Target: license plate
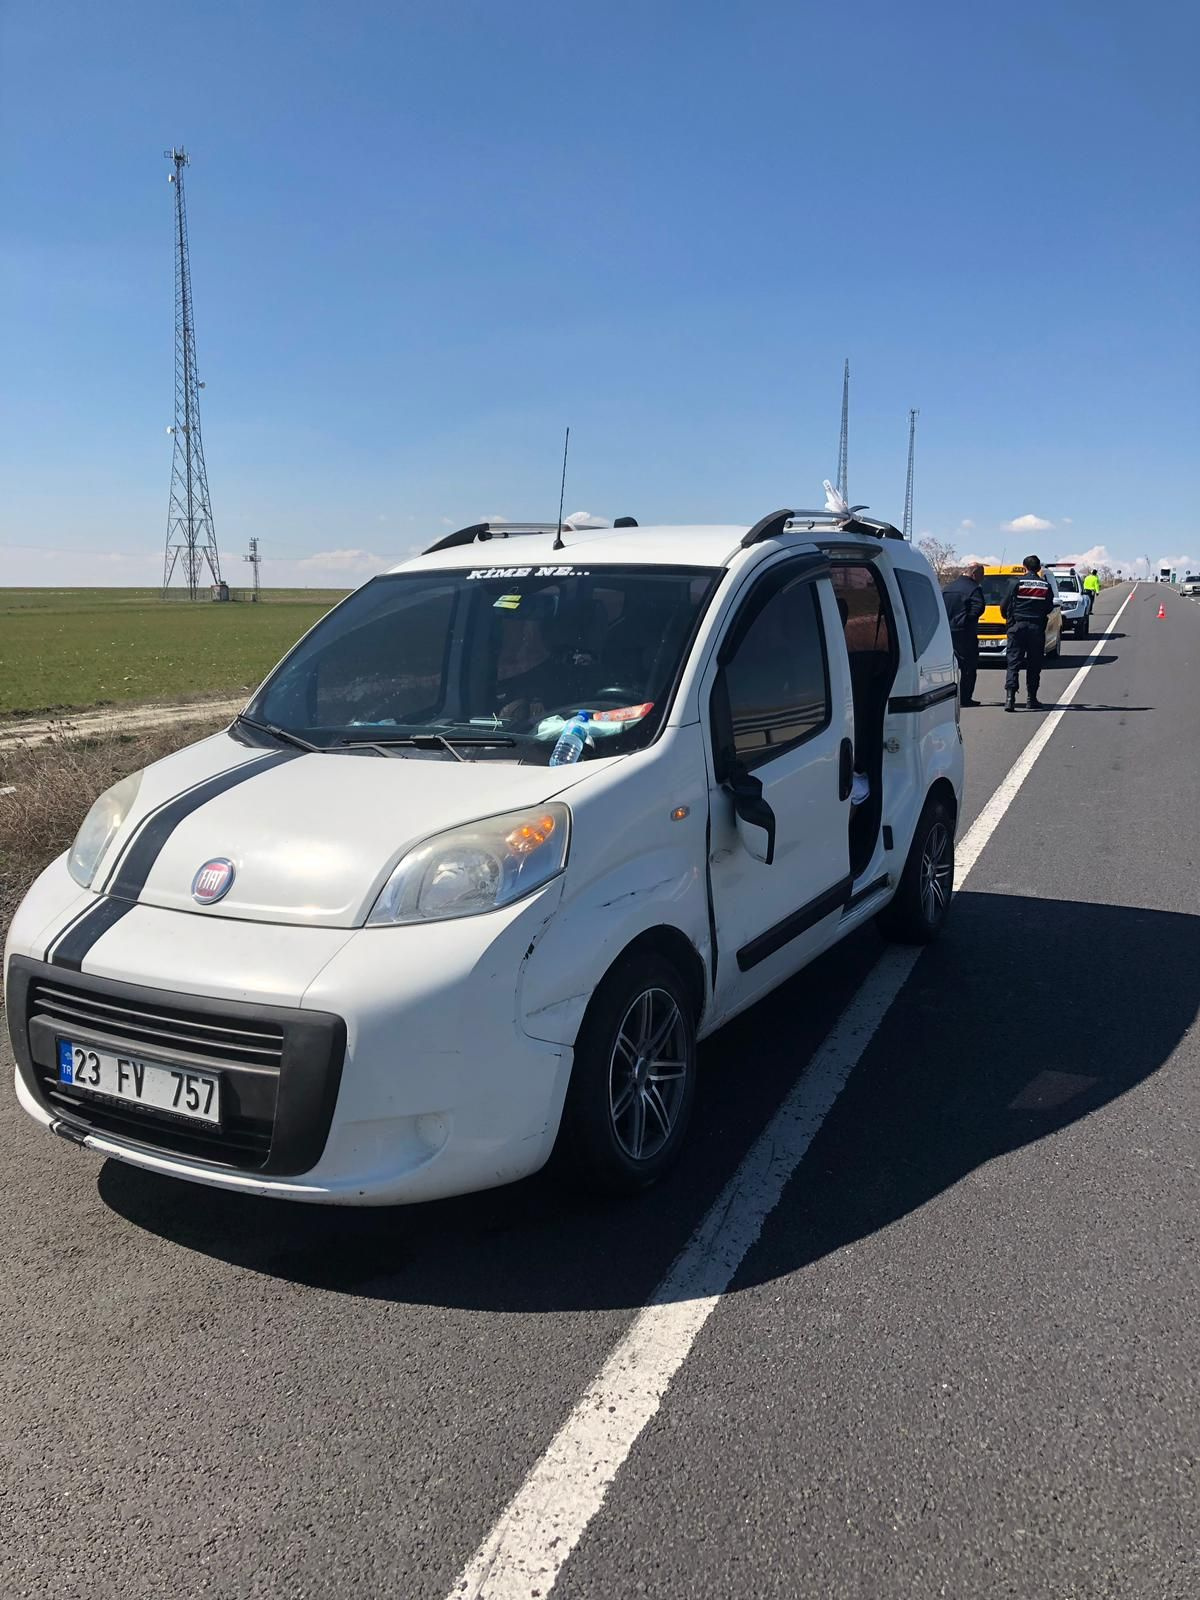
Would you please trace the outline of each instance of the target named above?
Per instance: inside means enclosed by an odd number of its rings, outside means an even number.
[[[980,649],[983,651],[1003,651],[1006,647],[1006,640],[1002,639],[997,639],[993,640],[980,640]]]
[[[129,1102],[188,1119],[213,1124],[220,1123],[220,1077],[214,1074],[154,1062],[59,1038],[57,1042],[59,1083],[90,1094]]]

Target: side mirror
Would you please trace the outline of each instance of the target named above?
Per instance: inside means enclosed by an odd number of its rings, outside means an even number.
[[[773,862],[776,830],[776,819],[772,808],[763,796],[761,780],[739,769],[724,786],[733,800],[737,830],[741,844],[752,858],[770,866]]]

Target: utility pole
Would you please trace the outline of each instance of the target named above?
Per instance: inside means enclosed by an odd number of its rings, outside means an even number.
[[[257,537],[251,537],[249,541],[250,547],[249,553],[243,556],[243,560],[252,563],[253,573],[253,580],[252,603],[257,603],[259,599],[260,585],[260,567],[261,559],[258,546],[259,542]]]
[[[846,357],[844,365],[843,387],[837,482],[837,487],[843,499],[848,502],[848,412],[849,386],[849,361]]]
[[[175,397],[174,446],[162,593],[165,599],[177,564],[191,599],[199,598],[203,569],[206,564],[214,585],[222,582],[210,501],[200,425],[199,390],[205,386],[197,378],[188,238],[183,172],[190,161],[184,149],[163,151],[174,168],[168,180],[174,185],[175,213]]]
[[[909,431],[907,469],[903,516],[902,531],[905,539],[911,541],[912,535],[912,525],[916,422],[919,412],[917,408],[910,408],[909,413]]]

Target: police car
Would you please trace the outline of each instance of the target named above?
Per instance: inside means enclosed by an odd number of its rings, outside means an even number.
[[[1043,570],[1052,583],[1061,617],[1062,632],[1071,630],[1075,637],[1087,637],[1090,631],[1090,619],[1091,605],[1080,576],[1072,563],[1049,563]]]
[[[938,935],[949,909],[963,769],[954,660],[944,609],[929,564],[893,527],[833,500],[834,511],[777,511],[752,526],[607,527],[485,523],[462,529],[346,598],[291,651],[229,728],[125,778],[92,806],[70,851],[41,874],[14,919],[6,952],[8,1010],[21,1106],[44,1127],[108,1157],[227,1190],[345,1204],[419,1201],[505,1183],[537,1170],[557,1148],[570,1172],[608,1191],[633,1191],[660,1176],[679,1155],[696,1093],[697,1042],[873,917],[891,937],[924,942]]]

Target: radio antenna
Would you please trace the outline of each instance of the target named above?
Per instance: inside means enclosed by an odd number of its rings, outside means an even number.
[[[564,548],[564,543],[562,539],[562,518],[565,495],[565,481],[570,430],[568,425],[565,433],[562,473],[560,488],[560,500],[556,536],[552,549],[557,550]]]

